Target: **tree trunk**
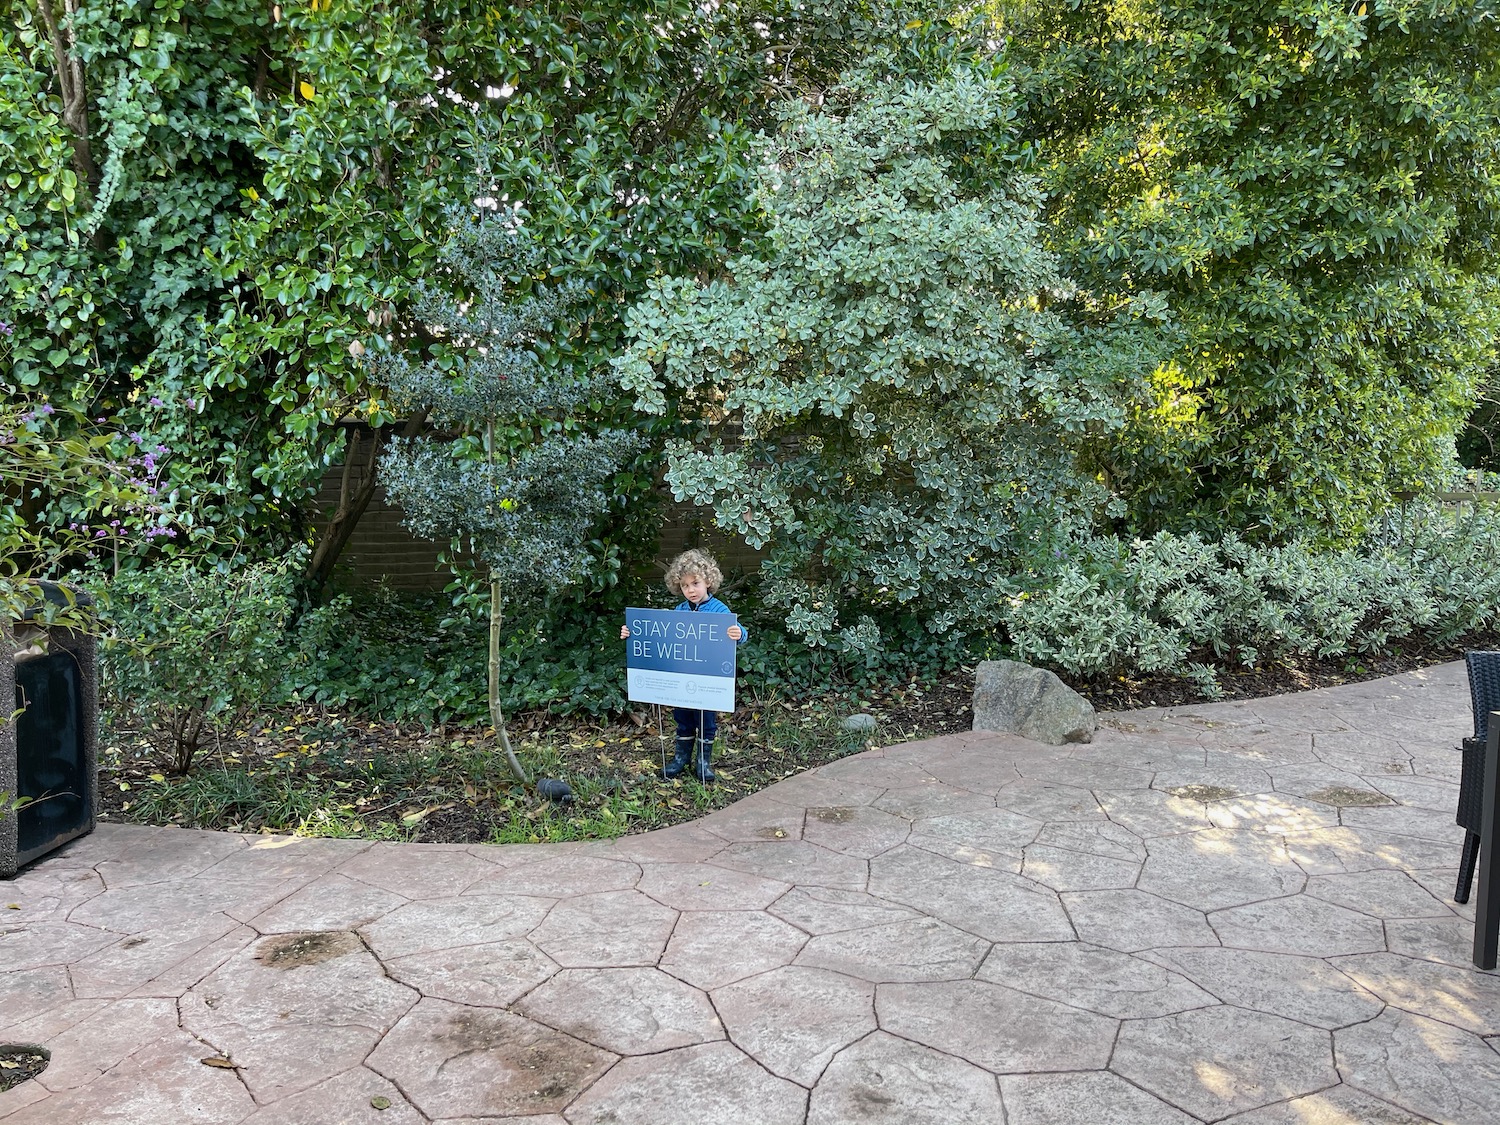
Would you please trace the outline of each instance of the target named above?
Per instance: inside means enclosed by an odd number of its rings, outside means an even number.
[[[329,524],[318,540],[303,579],[308,597],[314,601],[320,598],[344,549],[372,499],[378,483],[378,456],[382,442],[384,427],[377,427],[374,432],[369,461],[362,476],[355,483],[354,470],[360,443],[358,435],[352,435],[345,457],[338,506]],[[399,436],[407,438],[419,435],[426,418],[425,409],[412,416],[401,428]]]
[[[72,31],[62,26],[53,7],[53,0],[38,0],[36,6],[46,27],[54,58],[54,70],[63,102],[63,119],[73,136],[73,161],[75,173],[92,196],[99,186],[99,175],[91,150],[88,95],[83,64],[71,50]],[[66,14],[70,17],[76,16],[78,0],[64,0]]]
[[[502,613],[501,583],[497,573],[491,569],[490,576],[491,595],[490,604],[488,679],[488,701],[491,724],[495,731],[497,740],[513,773],[522,784],[530,785],[528,775],[515,755],[508,736],[499,700],[499,654]]]

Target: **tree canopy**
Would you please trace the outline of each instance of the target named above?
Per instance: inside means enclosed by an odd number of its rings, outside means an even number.
[[[310,497],[356,419],[386,444],[397,420],[419,429],[434,402],[401,404],[378,376],[394,358],[463,379],[463,357],[422,312],[422,294],[462,288],[439,255],[452,206],[493,205],[511,217],[533,264],[506,277],[511,296],[576,284],[576,330],[536,337],[534,361],[560,387],[595,377],[613,357],[637,398],[592,395],[557,424],[575,436],[633,425],[671,454],[670,486],[712,508],[718,524],[770,549],[767,594],[807,637],[863,643],[859,617],[1003,596],[1004,572],[1082,530],[1238,532],[1251,540],[1355,539],[1396,490],[1434,484],[1453,471],[1455,439],[1497,366],[1496,248],[1500,245],[1500,39],[1497,0],[1036,2],[951,5],[915,0],[606,0],[596,4],[214,0],[0,0],[0,382],[10,397],[53,406],[48,441],[122,433],[161,453],[152,481],[182,515],[183,536],[136,540],[142,553],[171,553],[195,536],[275,554],[312,537]],[[88,523],[104,505],[96,492],[19,478],[3,484],[12,522]],[[612,487],[643,497],[656,483],[640,464]],[[1492,422],[1481,414],[1464,447],[1472,461]]]
[[[1500,240],[1500,14],[1492,0],[1294,1],[1161,0],[1126,6],[1089,2],[1006,7],[1010,57],[1025,66],[1029,126],[1045,151],[1050,230],[1068,276],[1095,292],[1166,294],[1180,329],[1175,355],[1154,377],[1153,391],[1099,464],[1143,528],[1192,524],[1276,537],[1311,526],[1333,535],[1356,533],[1396,490],[1438,484],[1453,465],[1453,443],[1493,354],[1497,320],[1489,288]]]
[[[475,146],[485,146],[494,195],[519,208],[552,276],[585,281],[598,314],[571,353],[550,360],[584,368],[599,363],[615,337],[611,309],[657,271],[708,268],[748,230],[744,157],[751,133],[781,92],[824,80],[872,26],[869,4],[768,1],[702,6],[687,0],[498,7],[461,0],[370,5],[337,0],[267,6],[259,0],[144,3],[138,0],[0,2],[0,173],[9,205],[0,230],[0,322],[0,383],[147,432],[174,452],[164,471],[172,487],[198,495],[202,519],[233,540],[256,535],[267,551],[307,534],[305,505],[343,437],[337,421],[356,416],[382,427],[393,419],[357,352],[435,348],[411,307],[420,282],[433,279],[444,214],[475,173]]]

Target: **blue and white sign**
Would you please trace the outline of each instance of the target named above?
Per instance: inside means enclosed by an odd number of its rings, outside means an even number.
[[[728,638],[727,630],[738,622],[735,614],[627,608],[625,621],[631,635],[626,639],[628,695],[630,701],[721,712],[734,711],[736,642]]]

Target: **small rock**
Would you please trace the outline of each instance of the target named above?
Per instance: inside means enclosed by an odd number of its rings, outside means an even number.
[[[1009,731],[1051,745],[1090,741],[1099,721],[1091,704],[1052,673],[1020,662],[1005,660],[981,661],[976,670],[973,700],[973,730]]]
[[[848,732],[866,734],[874,732],[877,726],[877,720],[873,715],[866,713],[856,713],[845,717],[841,722],[841,729]]]

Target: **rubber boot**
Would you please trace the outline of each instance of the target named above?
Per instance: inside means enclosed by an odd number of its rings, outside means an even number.
[[[691,759],[694,741],[691,737],[687,738],[678,737],[675,744],[674,755],[662,770],[662,777],[669,780],[674,779],[681,775],[687,768]]]
[[[715,782],[716,776],[711,768],[712,742],[700,742],[698,748],[698,755],[693,774],[700,782],[706,785]]]

